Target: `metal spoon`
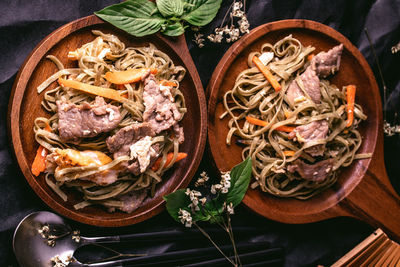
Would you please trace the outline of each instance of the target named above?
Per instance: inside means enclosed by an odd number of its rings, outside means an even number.
[[[23,267],[49,267],[54,265],[50,259],[57,257],[60,259],[71,259],[69,266],[121,266],[121,260],[95,264],[82,264],[73,257],[74,252],[80,247],[88,244],[105,243],[113,243],[122,241],[137,240],[135,241],[155,239],[159,240],[178,239],[186,239],[193,235],[188,235],[188,231],[181,231],[175,230],[164,232],[141,233],[117,236],[97,237],[88,237],[80,236],[79,233],[75,233],[63,218],[53,213],[45,211],[30,213],[21,221],[14,232],[13,243],[13,249],[19,264]]]
[[[55,265],[50,259],[57,257],[60,259],[71,259],[63,266],[76,267],[97,267],[120,266],[127,266],[137,262],[146,262],[150,257],[158,258],[162,256],[167,256],[168,252],[161,255],[151,255],[143,257],[134,257],[111,261],[87,264],[81,263],[73,256],[75,251],[80,247],[89,244],[110,243],[114,243],[122,241],[146,241],[151,240],[154,242],[165,240],[175,240],[173,241],[188,239],[192,241],[198,238],[204,238],[200,232],[196,229],[172,230],[156,232],[132,234],[116,236],[96,237],[87,237],[81,236],[72,229],[63,218],[53,213],[45,211],[30,213],[21,221],[14,232],[13,243],[13,249],[19,264],[23,267],[50,267]],[[247,235],[253,232],[259,232],[260,229],[243,227],[235,228],[236,235],[245,234]],[[215,236],[222,236],[226,233],[217,229],[207,229],[208,234]],[[170,252],[168,256],[177,257],[188,256],[184,250],[180,252]]]

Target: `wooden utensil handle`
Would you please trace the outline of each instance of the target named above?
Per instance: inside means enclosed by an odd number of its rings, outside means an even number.
[[[368,223],[374,227],[381,228],[393,239],[400,242],[400,199],[388,180],[384,166],[377,167],[372,161],[370,167],[360,183],[347,198],[342,201],[339,205],[348,216],[355,217]],[[380,175],[385,174],[384,177],[379,177],[378,174]],[[383,168],[378,171],[378,168]]]

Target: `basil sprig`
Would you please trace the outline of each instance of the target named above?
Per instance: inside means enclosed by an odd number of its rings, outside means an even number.
[[[200,221],[207,221],[214,223],[223,220],[224,205],[228,205],[232,203],[233,208],[240,204],[248,188],[250,182],[252,170],[252,162],[250,157],[241,163],[235,166],[230,172],[231,182],[231,186],[226,194],[219,193],[216,197],[207,202],[204,206],[199,205],[199,209],[196,213],[188,207],[191,201],[185,189],[180,189],[164,197],[166,201],[166,207],[168,212],[175,220],[179,222],[179,210],[185,210],[191,213],[193,222]]]
[[[184,33],[186,22],[195,26],[203,26],[211,22],[216,15],[220,7],[222,0],[157,0],[156,3],[146,0],[128,0],[121,3],[109,6],[95,13],[98,17],[127,32],[132,35],[139,37],[152,34],[160,31],[164,34],[170,36],[178,36]]]

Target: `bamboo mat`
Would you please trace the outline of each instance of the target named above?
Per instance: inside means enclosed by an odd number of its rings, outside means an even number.
[[[389,238],[381,229],[378,229],[349,252],[332,265],[332,267],[353,266],[358,266],[362,267],[367,266],[400,266],[400,245]]]

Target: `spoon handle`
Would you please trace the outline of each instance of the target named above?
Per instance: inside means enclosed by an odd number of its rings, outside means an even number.
[[[177,251],[166,252],[159,254],[155,254],[146,256],[129,258],[104,262],[86,264],[77,262],[71,264],[67,267],[91,267],[128,266],[172,266],[188,264],[188,262],[199,262],[218,258],[218,259],[223,257],[218,250],[212,247],[189,249]],[[268,257],[275,259],[283,257],[283,248],[270,248],[268,242],[255,242],[257,243],[239,244],[236,246],[239,254],[253,253],[261,254],[264,259]],[[219,248],[226,254],[230,253],[233,249],[232,245],[224,245]],[[257,255],[253,255],[253,257]]]

